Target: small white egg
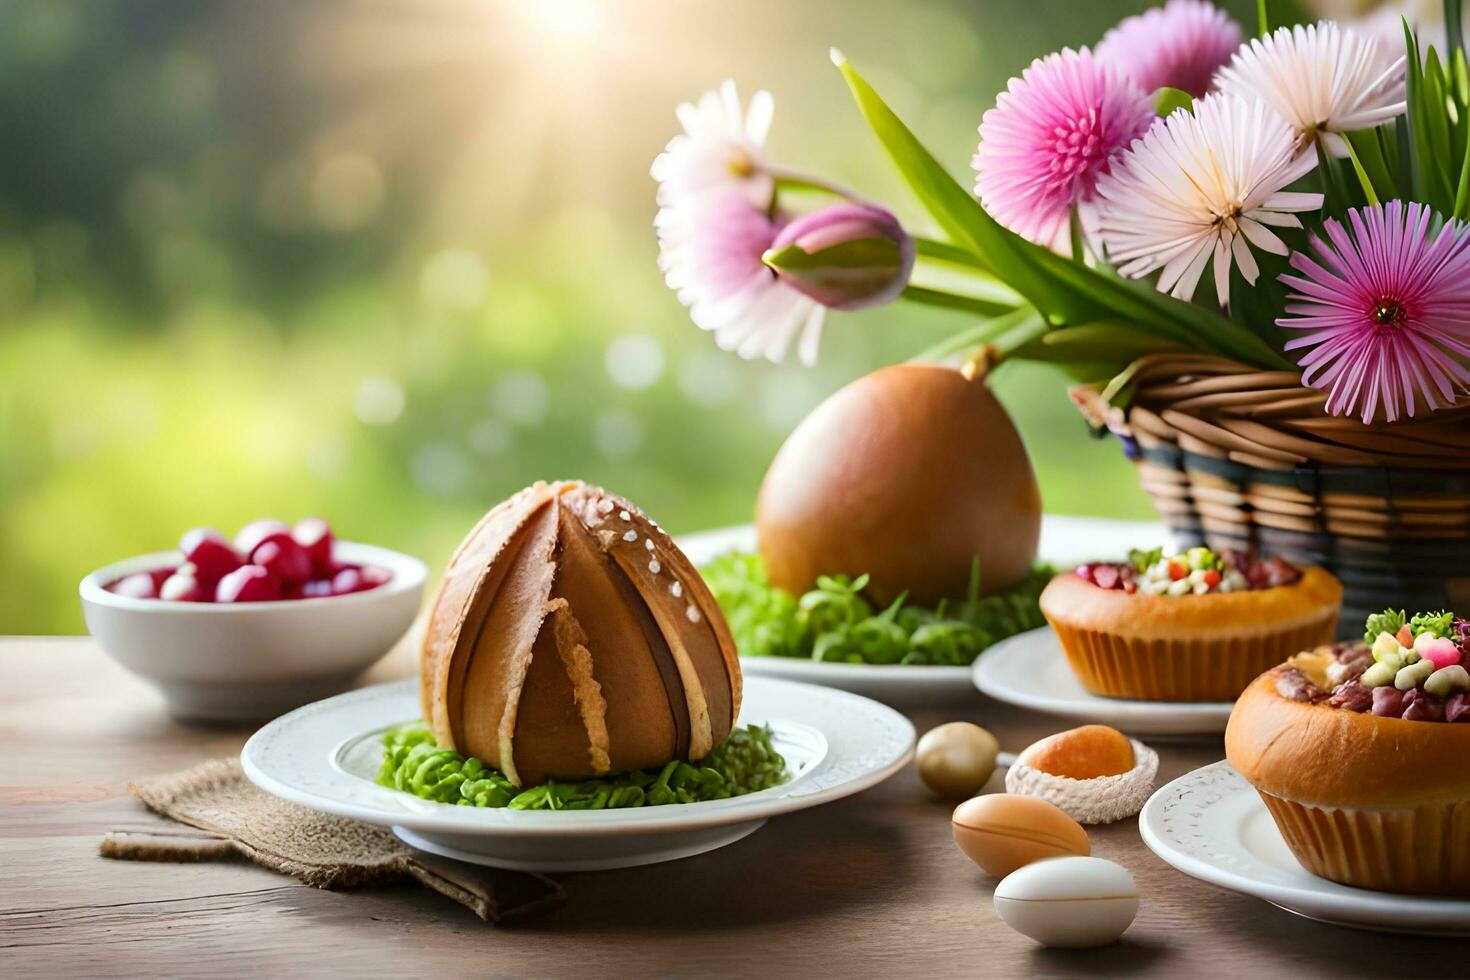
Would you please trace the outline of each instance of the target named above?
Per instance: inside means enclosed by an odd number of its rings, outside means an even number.
[[[1020,867],[997,884],[993,904],[1001,919],[1013,929],[1046,946],[1070,948],[1089,948],[1114,943],[1133,922],[1140,902],[1136,885],[1128,871],[1114,862],[1094,857],[1057,857]]]

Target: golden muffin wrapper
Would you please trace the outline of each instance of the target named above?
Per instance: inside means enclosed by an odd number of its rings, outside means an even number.
[[[1164,636],[1134,636],[1114,632],[1077,628],[1056,617],[1048,617],[1072,668],[1084,688],[1094,694],[1118,698],[1175,702],[1234,701],[1257,676],[1302,651],[1332,642],[1338,612],[1334,607],[1315,619],[1280,630],[1241,635],[1233,634],[1225,623],[1218,635],[1173,638]]]
[[[1294,856],[1311,873],[1342,884],[1374,890],[1417,895],[1470,896],[1470,801],[1415,807],[1326,807],[1299,803],[1257,790]]]

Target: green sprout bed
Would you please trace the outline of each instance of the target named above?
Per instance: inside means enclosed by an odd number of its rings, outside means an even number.
[[[700,570],[726,616],[740,655],[775,656],[847,663],[965,666],[971,664],[985,648],[1006,637],[1045,625],[1036,600],[1055,571],[1050,565],[1037,564],[1025,581],[1005,591],[980,598],[978,564],[973,568],[967,597],[929,609],[905,605],[903,595],[883,611],[876,611],[862,595],[869,577],[837,575],[819,578],[816,588],[799,597],[771,585],[758,555],[737,552],[718,557]]]
[[[739,796],[780,785],[788,779],[785,761],[773,747],[771,729],[753,725],[736,728],[725,742],[696,764],[674,761],[658,769],[651,769],[577,782],[549,782],[528,788],[516,788],[504,775],[474,758],[438,747],[426,723],[419,721],[397,726],[384,734],[385,753],[376,782],[381,785],[406,792],[427,800],[457,805],[525,810],[576,810],[609,809],[709,801]]]

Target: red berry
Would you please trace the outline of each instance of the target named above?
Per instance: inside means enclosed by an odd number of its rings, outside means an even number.
[[[1189,574],[1189,570],[1182,564],[1176,561],[1169,561],[1168,571],[1170,578],[1175,581],[1182,580]]]
[[[250,556],[252,564],[266,569],[286,587],[298,586],[308,580],[312,573],[312,562],[305,549],[290,538],[273,535],[254,549]]]
[[[248,523],[237,532],[234,544],[241,555],[250,556],[257,547],[271,537],[280,536],[290,537],[290,528],[282,522],[274,519],[262,519]]]
[[[280,599],[282,595],[280,583],[267,569],[257,565],[245,565],[224,577],[218,584],[216,594],[216,601],[223,603],[269,601]]]
[[[319,576],[326,576],[331,574],[335,566],[333,561],[334,537],[331,528],[324,519],[313,517],[308,517],[298,522],[292,531],[292,537],[307,553],[310,558],[314,573]]]
[[[115,594],[129,598],[144,599],[158,598],[158,588],[152,575],[146,571],[132,574],[114,582],[109,588]]]
[[[320,579],[306,582],[301,589],[301,598],[322,598],[331,596],[333,592],[332,587],[333,583],[331,579]]]
[[[1104,589],[1111,590],[1116,588],[1119,584],[1120,574],[1117,568],[1111,565],[1098,565],[1093,568],[1094,583]]]
[[[375,588],[388,583],[393,578],[390,570],[379,566],[365,565],[360,570],[364,590]]]
[[[159,598],[169,601],[204,602],[211,602],[211,593],[207,583],[202,582],[193,565],[186,563],[178,568],[163,584],[159,590]]]
[[[1202,580],[1208,587],[1212,588],[1220,584],[1222,579],[1220,573],[1215,570],[1206,570],[1202,576]]]
[[[332,581],[332,595],[339,595],[351,594],[363,590],[364,586],[361,573],[357,567],[346,567],[337,572]]]
[[[193,529],[185,533],[180,543],[180,548],[185,560],[195,566],[201,579],[210,582],[215,581],[244,564],[244,560],[218,530],[206,527]]]
[[[1089,564],[1081,564],[1076,567],[1075,574],[1080,578],[1088,582],[1093,582],[1093,567]]]

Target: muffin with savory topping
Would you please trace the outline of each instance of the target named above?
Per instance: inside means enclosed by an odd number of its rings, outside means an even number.
[[[1470,623],[1447,612],[1410,616],[1389,611],[1369,618],[1363,642],[1325,646],[1295,656],[1256,679],[1237,702],[1226,732],[1227,760],[1257,789],[1294,856],[1313,874],[1348,885],[1409,894],[1470,896],[1470,723]]]
[[[1343,598],[1340,582],[1318,566],[1299,569],[1279,558],[1265,560],[1243,553],[1218,553],[1200,546],[1177,555],[1165,555],[1162,550],[1131,552],[1128,562],[1086,564],[1055,577],[1040,597],[1040,608],[1056,632],[1074,673],[1089,692],[1110,697],[1178,702],[1231,701],[1260,673],[1300,650],[1331,642]]]

